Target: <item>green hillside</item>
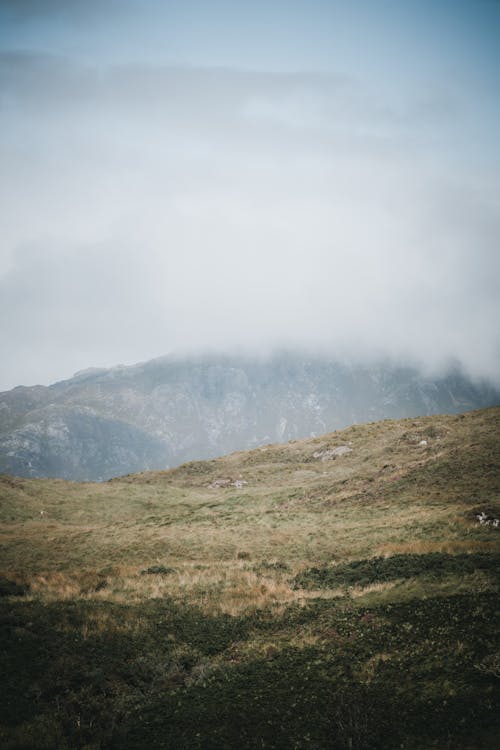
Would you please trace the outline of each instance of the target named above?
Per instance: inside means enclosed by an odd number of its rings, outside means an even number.
[[[500,476],[499,463],[500,407],[456,416],[426,417],[353,426],[319,438],[268,446],[214,460],[188,463],[170,471],[140,473],[96,484],[0,476],[1,551],[0,568],[2,667],[4,698],[0,703],[0,745],[7,748],[173,748],[325,748],[353,750],[384,748],[476,750],[497,746],[500,651],[497,634],[500,548]]]

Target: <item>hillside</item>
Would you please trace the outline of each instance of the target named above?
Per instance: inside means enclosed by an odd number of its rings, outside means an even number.
[[[19,387],[0,395],[0,471],[26,477],[55,477],[84,481],[98,481],[136,471],[173,467],[188,460],[210,458],[237,450],[250,449],[263,444],[313,436],[356,423],[382,419],[465,411],[500,404],[500,392],[487,383],[473,383],[457,369],[439,378],[428,378],[416,369],[383,362],[363,366],[319,356],[306,358],[289,352],[264,359],[213,355],[187,358],[167,357],[134,366],[85,371],[51,386]]]
[[[499,449],[500,407],[456,416],[440,416],[357,425],[317,438],[264,447],[204,462],[191,462],[166,472],[147,472],[95,484],[0,476],[2,542],[0,556],[2,663],[5,696],[0,705],[0,744],[7,748],[306,748],[479,750],[494,747],[498,731],[499,645],[497,631],[500,548],[500,472]]]

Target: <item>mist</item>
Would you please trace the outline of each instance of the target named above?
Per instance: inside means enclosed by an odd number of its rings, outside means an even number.
[[[383,63],[355,65],[350,57],[325,59],[322,71],[308,69],[306,55],[293,53],[284,42],[298,39],[299,27],[290,27],[272,54],[265,45],[263,59],[234,53],[235,39],[222,60],[196,49],[181,22],[169,28],[170,53],[161,56],[153,28],[164,19],[156,3],[149,4],[140,31],[151,30],[152,46],[141,56],[129,37],[110,37],[109,49],[98,45],[102,30],[70,50],[76,19],[52,2],[38,15],[30,3],[17,13],[5,2],[10,34],[4,33],[0,58],[0,221],[0,329],[3,360],[0,388],[59,380],[82,368],[136,362],[172,352],[237,352],[265,354],[281,348],[351,357],[361,361],[384,357],[413,362],[436,373],[458,360],[471,376],[500,382],[499,207],[498,110],[491,97],[498,74],[497,58],[473,57],[474,45],[457,57],[458,31],[418,63],[418,39],[393,75]],[[134,4],[109,5],[101,20],[105,27],[116,17],[131,24]],[[95,19],[98,7],[76,4],[80,18]],[[489,50],[485,27],[475,28],[475,43]],[[310,26],[321,27],[321,3],[307,16]],[[243,39],[246,33],[225,17],[230,28]]]

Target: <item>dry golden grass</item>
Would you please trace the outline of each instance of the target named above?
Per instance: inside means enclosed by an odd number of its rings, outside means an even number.
[[[281,606],[313,596],[338,596],[339,592],[298,592],[290,585],[295,574],[308,567],[381,555],[492,551],[500,549],[500,530],[480,527],[473,515],[473,507],[500,507],[500,476],[498,456],[500,407],[459,416],[442,416],[359,425],[319,438],[263,448],[206,462],[194,462],[166,472],[147,472],[98,484],[83,484],[52,480],[27,480],[0,476],[0,564],[6,578],[30,585],[30,597],[44,600],[93,599],[127,603],[169,596],[191,602],[208,611],[238,613],[250,608]],[[352,452],[331,462],[314,459],[314,452],[349,443]],[[378,588],[351,591],[353,597],[387,595],[401,588],[392,583]],[[249,483],[240,488],[210,486],[216,478],[241,477]],[[141,575],[141,571],[157,563],[176,570],[169,575]],[[422,438],[429,442],[424,449],[418,444]]]
[[[89,570],[76,573],[50,572],[44,575],[16,576],[17,583],[26,583],[31,587],[27,600],[37,599],[46,602],[73,599],[98,600],[125,604],[138,603],[150,599],[170,597],[189,602],[209,612],[222,612],[230,614],[237,614],[249,609],[283,606],[293,601],[300,601],[313,596],[315,592],[303,592],[292,589],[290,583],[281,576],[261,575],[248,568],[248,563],[241,561],[214,562],[210,565],[201,566],[195,563],[181,564],[175,572],[169,575],[153,574],[143,574],[140,570],[127,566],[115,566],[106,579],[99,571]]]

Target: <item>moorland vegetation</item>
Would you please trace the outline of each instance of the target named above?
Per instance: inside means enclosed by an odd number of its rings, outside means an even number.
[[[208,461],[188,463],[170,471],[135,474],[96,484],[0,476],[0,602],[2,697],[0,704],[0,745],[11,750],[165,748],[173,749],[266,748],[323,750],[429,749],[478,750],[496,747],[499,729],[500,648],[497,634],[500,548],[500,529],[477,518],[500,518],[499,407],[460,415],[418,418],[358,425],[317,438],[269,446]]]

